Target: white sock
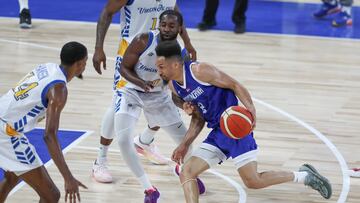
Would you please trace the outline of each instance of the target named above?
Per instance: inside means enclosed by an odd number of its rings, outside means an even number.
[[[100,145],[100,146],[98,154],[97,162],[100,164],[102,164],[106,162],[107,158],[107,154],[109,146],[101,144]]]
[[[139,137],[140,143],[149,145],[150,144],[153,142],[154,138],[154,136],[157,131],[155,131],[147,127],[147,128],[143,130],[143,131]]]
[[[28,2],[28,0],[18,0],[20,9],[19,13],[23,10],[21,9],[27,8],[25,9],[29,9]]]
[[[153,188],[146,174],[143,175],[139,177],[138,178],[141,185],[142,183],[143,189],[144,187],[144,190],[152,189]]]
[[[351,16],[351,7],[347,6],[343,6],[341,9],[342,11],[347,13],[347,14]]]
[[[298,183],[304,183],[305,179],[305,178],[308,174],[309,173],[305,171],[297,172],[294,171],[293,174],[294,172],[294,178],[293,182]]]

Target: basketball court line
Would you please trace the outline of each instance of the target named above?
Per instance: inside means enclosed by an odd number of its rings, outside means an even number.
[[[254,101],[268,108],[277,112],[295,122],[302,126],[308,130],[324,143],[332,152],[335,156],[341,168],[343,179],[342,189],[337,203],[345,203],[350,189],[350,178],[347,172],[348,167],[344,158],[334,144],[324,135],[319,131],[310,125],[296,117],[284,111],[279,108],[258,99],[254,98]],[[52,50],[60,51],[60,49],[51,47],[44,45],[38,45],[33,43],[25,42],[19,42],[11,40],[3,39],[0,38],[0,41],[11,43],[20,44]],[[115,61],[115,58],[110,57],[106,59],[109,59]],[[91,56],[94,54],[90,53],[87,55]],[[240,202],[241,196],[239,198],[239,203],[244,203]]]
[[[86,132],[83,134],[77,139],[62,150],[62,151],[64,155],[73,148],[77,145],[84,139],[88,137],[89,135],[93,133],[93,131],[85,130],[62,129],[58,129],[61,130],[69,131],[80,132]],[[26,183],[23,181],[20,182],[20,183],[15,186],[9,194],[9,196],[10,196],[16,192],[23,187]],[[53,160],[51,159],[43,165],[47,168],[54,164]],[[35,128],[38,129],[45,129],[43,128]]]
[[[227,176],[226,176],[214,169],[209,169],[205,171],[221,178],[227,182],[234,187],[237,191],[239,195],[239,199],[238,203],[246,203],[247,195],[245,191],[240,184],[239,184],[231,178]],[[78,146],[77,148],[81,149],[90,150],[98,150],[98,148],[96,147]],[[120,153],[120,150],[110,149],[109,148],[109,152],[115,152]],[[168,161],[172,161],[171,159],[167,158]],[[174,171],[174,176],[178,177],[176,176]],[[168,166],[170,166],[169,164]]]
[[[271,33],[255,32],[251,32],[249,31],[242,35],[247,36],[251,35],[266,36],[285,37],[294,38],[315,39],[329,40],[344,41],[353,41],[360,42],[360,39],[353,38],[349,38],[329,37],[317,36],[303,35],[289,34]],[[60,20],[47,19],[39,18],[33,18],[33,20],[42,21],[52,21],[65,23],[70,24],[87,24],[92,25],[90,24],[95,24],[98,22],[80,21]],[[207,33],[214,32],[222,32],[233,33],[233,31],[227,30],[208,30]],[[0,19],[14,19],[18,20],[18,18],[12,17],[0,17]],[[197,28],[185,28],[188,30],[200,32]],[[120,26],[120,24],[116,23],[111,23],[111,26]],[[1,28],[4,29],[6,28]]]
[[[350,189],[350,178],[347,172],[348,168],[347,164],[344,158],[333,143],[324,135],[319,131],[307,123],[292,115],[282,110],[281,109],[270,104],[260,100],[253,97],[253,100],[258,103],[276,112],[277,112],[286,117],[302,126],[308,130],[312,133],[328,147],[337,159],[340,165],[342,173],[343,179],[342,189],[338,200],[337,203],[345,203]]]

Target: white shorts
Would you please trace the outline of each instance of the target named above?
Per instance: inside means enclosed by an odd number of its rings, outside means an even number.
[[[9,136],[6,132],[6,123],[0,120],[0,167],[6,171],[10,171],[15,173],[16,175],[20,175],[31,170],[36,168],[42,166],[43,164],[38,155],[33,145],[30,144],[27,138],[24,134],[20,133],[15,136]]]
[[[168,91],[150,92],[147,93],[138,91],[133,89],[124,88],[115,91],[115,96],[113,100],[114,109],[116,114],[120,113],[127,114],[139,119],[142,109],[150,128],[157,126],[162,127],[169,126],[182,121],[180,114],[178,109],[173,102],[171,97]]]
[[[191,155],[200,158],[206,162],[208,163],[209,167],[211,167],[217,164],[221,163],[227,159],[225,154],[218,148],[212,145],[210,145],[206,143],[202,143]],[[257,161],[257,150],[253,150],[240,155],[232,159],[236,168],[237,169],[238,169],[247,164],[253,161]]]

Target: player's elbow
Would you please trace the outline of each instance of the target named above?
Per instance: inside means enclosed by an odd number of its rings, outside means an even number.
[[[48,144],[52,143],[54,140],[55,133],[49,132],[45,132],[45,134],[43,138],[45,143]]]

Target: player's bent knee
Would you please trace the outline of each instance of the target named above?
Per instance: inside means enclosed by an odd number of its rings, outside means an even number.
[[[131,135],[132,129],[128,128],[127,128],[117,131],[118,139],[118,144],[121,146],[127,145],[129,144],[131,139]]]
[[[58,202],[60,200],[61,194],[58,188],[56,187],[57,186],[53,187],[51,192],[52,194],[53,200],[54,202]]]
[[[183,181],[187,179],[191,179],[196,178],[198,174],[196,174],[192,167],[189,167],[191,166],[185,164],[183,167],[181,172],[180,173],[180,179]]]
[[[51,187],[49,192],[45,194],[47,195],[45,196],[40,196],[40,202],[59,202],[61,196],[60,192],[56,186],[54,185],[55,186]]]

